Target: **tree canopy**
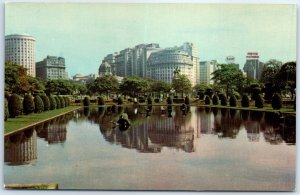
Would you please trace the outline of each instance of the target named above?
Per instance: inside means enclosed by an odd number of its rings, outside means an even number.
[[[176,91],[177,92],[178,92],[182,93],[183,96],[183,93],[188,93],[191,91],[192,87],[192,85],[190,81],[186,75],[184,75],[180,74],[173,78],[172,82],[172,86]]]
[[[117,80],[114,76],[109,75],[105,75],[107,76],[99,77],[92,82],[90,88],[93,93],[97,93],[99,94],[112,92],[116,92],[119,88],[119,84]]]
[[[140,93],[146,92],[149,88],[150,87],[148,81],[140,77],[136,76],[125,77],[124,79],[120,86],[120,90],[123,94],[132,96],[136,96]]]

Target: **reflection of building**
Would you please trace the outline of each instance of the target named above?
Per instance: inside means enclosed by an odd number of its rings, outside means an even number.
[[[5,144],[4,149],[5,147],[4,161],[10,164],[11,165],[18,165],[27,164],[31,162],[36,159],[37,159],[37,134],[35,130],[33,129],[29,129],[18,133],[5,138]]]
[[[20,65],[27,69],[27,74],[34,77],[36,76],[35,55],[35,38],[29,35],[12,34],[14,35],[9,35],[5,36],[5,61],[9,61],[15,64]]]
[[[212,113],[207,113],[203,112],[200,118],[201,129],[201,133],[204,134],[215,134],[213,127],[213,121],[214,121]]]
[[[209,84],[213,84],[212,76],[213,78],[212,74],[217,68],[217,61],[215,60],[211,60],[213,61],[202,61],[199,63],[200,71],[199,82],[202,83]]]
[[[65,60],[64,58],[60,57],[51,56],[47,56],[44,60],[36,63],[36,76],[41,78],[45,80],[62,79],[68,79],[68,75],[66,71]]]
[[[253,79],[259,80],[261,77],[261,76],[263,69],[263,63],[259,61],[259,56],[257,52],[248,52],[246,58],[246,62],[243,69],[244,69],[244,72],[246,72],[248,78]]]

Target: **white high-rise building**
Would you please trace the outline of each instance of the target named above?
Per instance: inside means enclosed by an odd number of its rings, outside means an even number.
[[[27,69],[27,74],[34,77],[36,76],[35,55],[35,38],[29,35],[17,34],[11,34],[13,35],[9,35],[5,36],[5,61],[9,61],[15,64],[20,65]]]
[[[199,63],[200,71],[200,83],[213,84],[213,80],[212,79],[213,75],[212,74],[217,68],[217,61],[215,60],[211,60],[213,61],[202,61]]]

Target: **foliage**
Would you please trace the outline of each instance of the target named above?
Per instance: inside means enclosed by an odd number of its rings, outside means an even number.
[[[105,105],[105,102],[103,97],[101,96],[99,97],[98,98],[98,105]]]
[[[279,74],[278,76],[280,81],[282,85],[282,88],[286,88],[286,86],[288,86],[291,94],[292,94],[292,99],[295,93],[296,83],[296,62],[286,62],[288,63],[283,64],[279,72]]]
[[[83,101],[83,105],[85,106],[89,106],[90,105],[90,101],[89,97],[85,97]]]
[[[44,111],[44,105],[42,100],[40,96],[39,95],[35,95],[34,100],[35,107],[34,111],[35,113],[39,113]]]
[[[70,98],[66,96],[63,97],[65,101],[65,107],[71,106],[70,105]]]
[[[9,99],[8,102],[9,116],[13,118],[15,118],[15,117],[20,115],[22,111],[23,107],[22,109],[22,101],[20,96],[16,94],[12,94]]]
[[[5,98],[8,100],[10,96],[10,93],[7,91],[5,91]]]
[[[74,83],[72,81],[68,80],[60,79],[56,79],[58,80],[51,80],[47,81],[46,85],[45,86],[46,90],[45,91],[49,96],[49,94],[66,95],[71,95],[73,93],[75,86],[74,88]]]
[[[177,92],[182,93],[182,97],[183,95],[183,93],[189,93],[191,91],[192,87],[192,85],[190,81],[186,75],[177,75],[177,76],[173,78],[172,82],[172,86],[176,91]]]
[[[24,114],[27,114],[25,115],[33,113],[35,109],[35,106],[33,98],[30,94],[26,94],[24,97],[23,102],[23,110]]]
[[[244,80],[243,73],[233,65],[231,64],[220,64],[218,69],[212,73],[213,77],[212,80],[214,80],[216,84],[223,85],[225,86],[226,90],[226,95],[228,98],[229,92],[229,90],[233,88],[233,87],[237,87],[239,85],[244,82]]]
[[[13,93],[19,94],[23,94],[29,91],[29,83],[27,77],[27,69],[19,65],[13,64],[9,62],[5,62],[5,90],[10,92]]]
[[[60,100],[58,96],[54,96],[56,104],[56,109],[60,109],[61,107],[61,105]]]
[[[66,107],[65,99],[61,96],[59,96],[60,102],[60,108],[62,108]]]
[[[166,92],[166,93],[170,91],[171,89],[171,84],[168,83],[164,81],[160,80],[158,81],[154,81],[152,82],[150,87],[151,91],[156,92]]]
[[[213,105],[218,105],[219,103],[219,99],[217,95],[213,95],[212,100]]]
[[[252,97],[250,97],[254,100],[255,100],[259,97],[257,96],[260,96],[261,90],[262,89],[258,87],[254,87],[253,89],[252,87]]]
[[[129,96],[135,97],[139,96],[139,92],[140,93],[148,91],[149,87],[147,80],[144,79],[140,77],[136,76],[131,76],[123,79],[123,81],[119,87],[121,92],[126,95],[131,95]]]
[[[50,104],[50,110],[53,110],[57,108],[56,100],[54,96],[50,95],[52,96],[48,96],[48,97]]]
[[[245,93],[242,97],[241,103],[242,107],[249,107],[250,102],[249,104],[249,98]]]
[[[189,96],[186,96],[184,101],[187,106],[188,104],[189,106],[190,102]]]
[[[9,116],[8,106],[8,102],[6,98],[4,100],[5,109],[4,112],[4,121],[8,121],[7,120]]]
[[[205,98],[205,105],[210,105],[211,104],[211,100],[209,96],[206,95]]]
[[[173,104],[173,98],[169,96],[167,99],[167,104],[171,104],[169,105]]]
[[[277,93],[276,92],[272,98],[272,108],[275,109],[280,109],[282,106],[282,101],[280,95]]]
[[[278,80],[278,74],[280,70],[281,65],[282,67],[282,62],[274,59],[272,59],[268,61],[264,64],[263,72],[262,70],[261,80],[260,81],[264,83],[273,83],[275,84]]]
[[[44,84],[43,80],[38,77],[27,76],[28,84],[29,82],[29,87],[28,92],[33,93],[39,93],[44,92],[45,88],[45,84]]]
[[[236,107],[237,105],[237,101],[235,96],[233,95],[232,95],[229,100],[229,103],[231,107]]]
[[[261,95],[258,95],[256,99],[255,100],[255,106],[258,108],[263,108],[264,104],[263,97],[262,99]]]
[[[223,106],[226,106],[227,104],[227,100],[226,96],[222,93],[219,94],[219,98],[221,102],[222,107]]]
[[[88,90],[87,85],[79,83],[75,83],[73,84],[74,86],[74,90],[76,95],[83,95],[87,94]]]
[[[120,97],[119,96],[117,100],[118,104],[118,105],[122,105],[123,104],[123,100],[121,96]]]
[[[42,100],[44,105],[44,111],[48,111],[50,108],[50,102],[48,96],[46,94],[42,94],[41,97]]]
[[[150,104],[150,106],[153,102],[153,98],[152,100],[151,96],[148,96],[147,100],[147,104]]]
[[[118,90],[119,86],[119,84],[117,80],[114,76],[108,75],[104,75],[106,76],[99,77],[96,79],[94,81],[89,87],[89,88],[94,94],[96,93],[100,94],[105,93],[107,94],[107,97],[110,92],[116,92]]]

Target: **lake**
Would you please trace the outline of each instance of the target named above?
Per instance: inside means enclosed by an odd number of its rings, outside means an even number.
[[[296,165],[296,129],[294,120],[281,121],[276,114],[266,112],[248,111],[191,107],[187,113],[183,112],[179,107],[166,108],[166,112],[162,114],[160,106],[134,108],[130,107],[107,107],[81,109],[12,135],[5,137],[5,163],[3,168],[5,184],[20,183],[58,183],[60,189],[139,190],[216,190],[245,191],[293,191],[295,187]],[[119,118],[122,112],[127,114],[131,124],[127,130],[122,130],[115,123]]]

